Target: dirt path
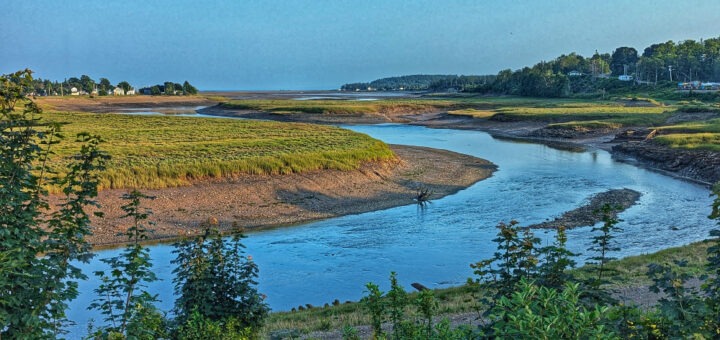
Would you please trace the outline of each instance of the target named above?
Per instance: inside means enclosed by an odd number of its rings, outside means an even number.
[[[492,175],[496,168],[492,163],[470,156],[447,151],[420,147],[392,146],[399,158],[397,162],[368,164],[356,171],[341,171],[327,170],[279,176],[247,176],[198,182],[191,186],[156,190],[142,190],[145,194],[157,197],[146,205],[154,211],[152,218],[157,224],[150,240],[168,240],[200,233],[203,229],[202,224],[212,224],[222,230],[268,228],[411,204],[418,188],[428,188],[434,193],[430,199],[438,198],[454,193]],[[124,203],[120,198],[128,190],[105,190],[100,193],[98,200],[106,217],[93,219],[93,234],[88,240],[95,246],[118,245],[125,241],[125,237],[116,235],[129,227],[129,220],[120,218],[123,214],[120,208]]]

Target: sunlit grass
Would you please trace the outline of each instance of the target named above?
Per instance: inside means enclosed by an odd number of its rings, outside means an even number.
[[[720,151],[720,133],[679,133],[675,134],[661,135],[654,138],[653,140],[662,144],[675,148],[708,150],[713,151]]]
[[[720,118],[712,119],[711,120],[686,122],[674,125],[663,126],[659,128],[662,132],[667,133],[701,133],[705,132],[714,133],[720,133]]]
[[[358,168],[363,162],[388,160],[394,158],[392,151],[385,144],[366,135],[335,127],[314,125],[228,119],[217,119],[165,116],[139,116],[115,114],[51,113],[45,115],[46,119],[63,123],[64,135],[71,136],[83,131],[99,135],[105,140],[101,147],[113,157],[102,177],[101,188],[157,188],[186,185],[195,179],[225,177],[243,174],[287,174],[322,169],[348,170]],[[77,145],[67,140],[54,147],[55,155],[50,162],[57,171],[63,171],[67,163],[67,157],[77,151]]]
[[[375,114],[391,112],[409,112],[428,111],[443,108],[448,108],[454,105],[452,101],[446,100],[420,99],[406,99],[367,101],[345,100],[310,100],[258,99],[256,100],[234,100],[221,104],[224,108],[257,111],[281,114],[301,113],[316,114],[335,114],[339,115],[362,114]]]
[[[459,110],[454,110],[448,111],[448,114],[454,115],[465,116],[469,116],[475,118],[489,118],[496,114],[497,112],[496,111],[488,110],[466,109],[463,109]]]
[[[589,130],[612,129],[616,129],[622,127],[622,124],[617,122],[607,121],[589,120],[591,121],[573,121],[561,123],[549,124],[548,127],[553,128],[567,129],[579,131],[582,130]]]

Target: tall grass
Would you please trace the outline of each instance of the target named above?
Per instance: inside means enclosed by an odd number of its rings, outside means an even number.
[[[224,108],[257,111],[279,114],[305,113],[312,114],[336,114],[340,115],[361,114],[369,114],[393,112],[409,112],[427,111],[445,108],[453,107],[454,103],[448,100],[418,99],[402,99],[367,101],[341,100],[311,100],[260,99],[256,100],[234,100],[221,104]]]
[[[113,157],[101,181],[101,188],[159,188],[186,185],[197,179],[223,177],[244,174],[286,174],[322,169],[348,170],[357,168],[365,162],[390,160],[395,157],[387,145],[366,135],[335,127],[306,124],[167,116],[138,116],[114,114],[52,113],[45,115],[48,120],[62,123],[64,133],[70,137],[82,131],[100,135],[105,141],[102,147]],[[63,171],[69,157],[77,147],[67,140],[53,147],[55,154],[51,161],[57,171]]]

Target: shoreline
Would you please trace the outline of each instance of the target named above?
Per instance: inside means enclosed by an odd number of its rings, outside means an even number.
[[[433,128],[484,131],[493,137],[540,144],[561,150],[581,152],[589,149],[599,149],[609,152],[613,159],[678,179],[709,187],[720,178],[720,171],[698,170],[698,163],[683,162],[688,166],[681,168],[676,167],[677,159],[688,158],[686,154],[697,153],[693,151],[678,150],[653,144],[648,142],[629,142],[615,139],[623,129],[597,131],[573,137],[551,137],[538,135],[537,132],[547,126],[548,122],[530,121],[507,122],[493,121],[488,119],[451,115],[444,111],[407,113],[390,115],[372,115],[368,114],[352,115],[338,115],[297,113],[289,115],[278,115],[265,112],[228,109],[216,105],[199,110],[201,113],[226,117],[234,117],[320,124],[370,124],[393,123],[415,125]],[[628,145],[648,148],[657,153],[663,154],[665,158],[660,160],[643,157],[644,153],[628,154],[622,146]],[[705,168],[713,166],[705,164]]]
[[[422,147],[391,145],[398,158],[395,162],[378,162],[364,165],[360,169],[351,171],[323,170],[278,176],[258,175],[246,175],[230,178],[201,180],[189,186],[141,191],[156,198],[141,205],[151,209],[153,213],[148,220],[156,223],[146,243],[164,243],[201,234],[207,226],[219,229],[222,233],[249,232],[295,225],[352,214],[362,213],[415,204],[414,197],[419,189],[426,188],[433,192],[431,200],[451,195],[493,175],[497,166],[483,159],[448,151]],[[94,250],[119,247],[128,242],[123,233],[130,225],[130,220],[121,218],[124,214],[119,207],[126,203],[119,198],[129,190],[121,189],[101,190],[96,200],[102,205],[103,218],[92,217],[92,234],[88,239]],[[55,196],[50,204],[56,203],[59,197]]]

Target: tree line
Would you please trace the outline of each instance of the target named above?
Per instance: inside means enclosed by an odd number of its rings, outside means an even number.
[[[95,95],[102,96],[113,95],[113,91],[117,88],[122,89],[122,93],[125,94],[129,91],[135,89],[129,82],[123,80],[115,84],[111,83],[109,79],[102,77],[96,80],[87,75],[82,75],[79,77],[71,77],[61,81],[52,81],[48,79],[37,78],[33,78],[28,87],[28,92],[38,96],[54,96],[71,95],[74,87],[79,94]],[[163,83],[142,88],[135,92],[139,94],[154,95],[193,95],[198,93],[197,89],[186,80],[183,84],[174,82],[167,81]]]
[[[452,88],[460,90],[470,90],[493,79],[493,76],[436,75],[408,75],[406,76],[390,77],[374,80],[368,83],[364,82],[343,84],[341,87],[341,91],[425,91],[429,90],[434,91]]]
[[[353,83],[342,85],[341,91],[365,91],[369,90],[386,91],[444,91],[451,90],[465,92],[542,97],[563,97],[592,94],[614,89],[627,92],[635,86],[657,86],[665,88],[675,88],[678,82],[720,82],[720,37],[698,41],[688,40],[677,42],[669,41],[650,45],[640,53],[635,48],[624,46],[616,48],[612,53],[595,53],[588,58],[576,53],[563,54],[550,61],[541,61],[532,66],[525,67],[517,70],[505,69],[492,76],[470,75],[466,76],[448,75],[418,75],[384,78],[367,83]],[[620,81],[619,76],[626,76]]]

